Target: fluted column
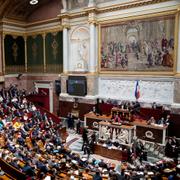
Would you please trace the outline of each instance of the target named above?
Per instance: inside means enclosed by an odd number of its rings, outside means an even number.
[[[3,33],[2,44],[3,48],[2,46],[3,52],[2,51],[3,54],[3,74],[5,74],[5,42],[4,44],[6,34]]]
[[[43,62],[44,68],[44,72],[46,72],[46,44],[45,40],[46,34],[44,32],[43,37]]]
[[[90,24],[90,55],[89,70],[91,72],[95,72],[96,70],[96,29],[95,24],[91,23]]]
[[[176,34],[178,39],[177,40],[177,50],[176,48],[177,52],[177,67],[176,71],[177,69],[177,74],[180,74],[180,50],[179,52],[180,44],[180,14],[178,11],[177,16],[179,17],[176,17],[176,27],[175,27],[177,32],[174,34]]]
[[[3,40],[3,35],[4,34],[0,33],[0,76],[2,74],[3,70],[3,55],[2,48],[3,44],[2,46]]]
[[[68,44],[68,29],[69,28],[65,27],[63,29],[63,72],[66,73],[68,72],[68,47],[69,49]]]
[[[97,30],[96,23],[97,25],[96,18],[96,14],[94,12],[90,12],[89,14],[89,18],[88,22],[89,21],[90,37],[90,50],[89,55],[90,53],[89,64],[89,72],[93,73],[96,72],[97,66]]]
[[[27,73],[28,68],[27,65],[27,36],[22,37],[24,38],[25,46],[25,72]]]

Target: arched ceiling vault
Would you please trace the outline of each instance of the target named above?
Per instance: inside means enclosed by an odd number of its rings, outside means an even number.
[[[19,20],[25,21],[28,17],[29,16],[35,11],[42,6],[47,4],[51,2],[51,0],[39,0],[39,3],[35,5],[30,5],[29,0],[0,0],[0,18],[9,18]],[[59,3],[61,3],[61,0],[59,0]]]

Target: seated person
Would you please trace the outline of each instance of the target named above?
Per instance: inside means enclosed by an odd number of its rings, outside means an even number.
[[[108,146],[112,146],[112,142],[110,138],[109,137],[106,141],[106,145]]]
[[[167,115],[166,120],[165,119],[164,124],[168,126],[170,123],[170,115]]]
[[[133,105],[133,111],[132,109],[133,113],[138,114],[140,113],[140,109],[141,107],[139,102],[137,100]]]
[[[163,117],[159,120],[158,121],[159,126],[160,125],[164,125],[164,118]]]
[[[113,120],[114,123],[122,123],[122,121],[119,115],[117,114],[116,114]]]
[[[157,107],[157,106],[156,102],[153,102],[152,107],[152,109],[156,109]]]
[[[153,116],[147,121],[148,126],[149,125],[154,124],[156,124],[156,121]]]

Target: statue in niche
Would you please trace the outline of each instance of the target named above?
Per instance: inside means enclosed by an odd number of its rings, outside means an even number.
[[[63,9],[67,9],[67,1],[66,0],[62,0]]]
[[[88,47],[86,41],[82,40],[81,40],[78,46],[78,58],[77,63],[78,61],[77,65],[76,70],[81,71],[87,71],[87,67],[88,51]]]
[[[80,59],[80,60],[85,61],[87,61],[87,47],[86,42],[82,41],[80,44],[78,51],[78,52]]]

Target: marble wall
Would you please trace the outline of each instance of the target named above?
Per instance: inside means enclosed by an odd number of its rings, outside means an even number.
[[[179,105],[180,101],[180,79],[178,78],[179,79],[175,79],[174,86],[174,103],[178,103]]]
[[[139,101],[143,102],[147,102],[151,103],[155,101],[156,102],[164,104],[169,104],[173,103],[173,97],[174,91],[173,93],[174,86],[174,82],[170,81],[172,80],[167,81],[163,81],[156,79],[158,80],[141,80],[139,81],[140,91],[140,96]],[[99,92],[98,96],[101,98],[108,98],[106,97],[113,99],[125,100],[136,101],[134,93],[135,95],[136,80],[128,80],[116,78],[105,78],[101,77],[100,79],[99,77]]]

